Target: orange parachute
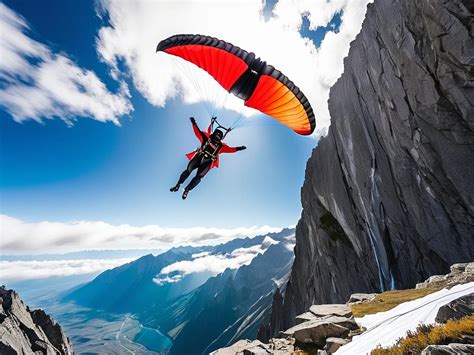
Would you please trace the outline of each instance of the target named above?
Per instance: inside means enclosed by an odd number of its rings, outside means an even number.
[[[172,36],[160,42],[157,47],[157,51],[161,51],[181,58],[196,65],[208,73],[225,89],[245,101],[245,106],[254,108],[270,116],[302,135],[308,135],[314,132],[315,126],[315,117],[311,105],[300,89],[283,74],[272,66],[267,64],[255,55],[224,41],[209,36],[183,34]]]

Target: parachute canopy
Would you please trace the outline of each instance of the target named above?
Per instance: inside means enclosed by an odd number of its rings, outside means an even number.
[[[207,72],[225,89],[245,101],[246,106],[254,108],[270,116],[302,135],[309,135],[315,130],[315,118],[310,103],[300,89],[282,73],[270,65],[256,57],[254,53],[250,53],[236,46],[216,38],[200,35],[181,34],[172,36],[160,42],[157,47],[157,51],[162,51],[179,57],[196,65]]]

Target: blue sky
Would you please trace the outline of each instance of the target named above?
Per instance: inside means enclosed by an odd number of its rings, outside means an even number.
[[[257,124],[250,124],[232,132],[226,141],[231,145],[246,145],[248,150],[234,154],[222,156],[220,168],[212,170],[184,202],[179,195],[168,192],[188,162],[184,154],[194,149],[198,143],[192,132],[188,117],[195,116],[203,129],[207,126],[209,116],[201,103],[186,105],[178,98],[167,101],[164,108],[153,106],[136,88],[130,77],[126,77],[133,111],[120,118],[121,127],[109,122],[101,122],[85,117],[77,117],[73,125],[68,125],[61,119],[45,119],[42,124],[31,120],[16,123],[6,108],[0,109],[1,157],[0,175],[1,213],[28,221],[42,221],[100,220],[113,224],[127,223],[133,225],[159,224],[164,226],[187,227],[198,226],[228,228],[256,225],[284,226],[296,224],[301,211],[300,194],[306,162],[316,144],[315,138],[303,137],[261,115]],[[26,19],[31,27],[29,35],[38,41],[46,44],[56,53],[65,53],[80,67],[93,71],[112,93],[119,89],[119,82],[110,77],[108,65],[99,60],[95,45],[97,33],[103,22],[98,18],[92,1],[48,1],[44,2],[18,1],[4,1],[6,5]],[[303,16],[302,36],[311,38],[318,46],[328,30],[338,30],[342,14],[338,12],[329,25],[312,31]],[[224,122],[229,122],[233,112],[223,111],[220,116]]]

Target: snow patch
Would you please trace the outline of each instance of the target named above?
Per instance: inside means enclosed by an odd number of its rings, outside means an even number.
[[[279,242],[275,240],[268,236],[266,236],[262,242],[262,244],[261,244],[263,248],[267,248],[272,245],[278,244]]]
[[[361,318],[356,318],[357,323],[367,329],[363,334],[354,337],[351,343],[341,347],[336,353],[339,354],[369,354],[379,343],[382,347],[386,347],[394,345],[397,339],[406,335],[407,331],[416,329],[417,325],[421,323],[426,324],[433,324],[439,308],[460,297],[474,292],[474,282],[455,286],[450,289],[444,289],[416,300],[404,303],[388,311],[365,316]]]

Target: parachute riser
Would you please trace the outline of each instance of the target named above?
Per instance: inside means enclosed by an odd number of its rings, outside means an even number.
[[[232,129],[233,128],[227,128],[223,126],[217,121],[217,116],[216,118],[215,116],[211,118],[211,133],[215,131],[213,130],[220,128],[224,131],[225,131],[223,136],[222,139],[223,140],[226,136]],[[214,124],[216,124],[217,122],[217,127],[214,128]]]

